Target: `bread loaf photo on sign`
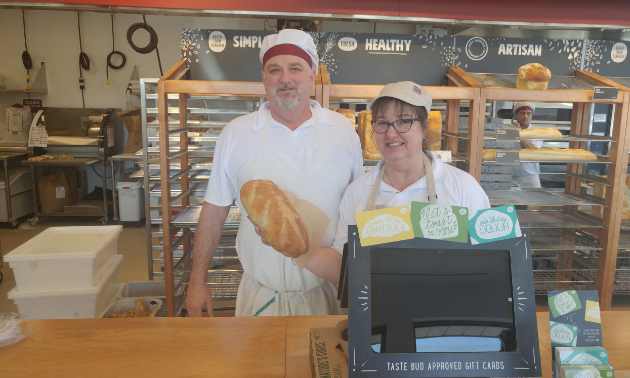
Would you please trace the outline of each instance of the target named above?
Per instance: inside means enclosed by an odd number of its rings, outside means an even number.
[[[511,150],[489,149],[484,149],[482,152],[482,161],[495,161],[496,159],[495,152],[519,152],[519,157],[520,161],[550,161],[557,162],[586,161],[597,161],[597,156],[591,152],[580,149],[543,148],[535,148],[531,149]]]
[[[520,67],[518,71],[516,85],[516,89],[539,90],[546,90],[550,79],[551,79],[551,73],[549,69],[538,63],[530,63]]]
[[[262,236],[270,246],[287,257],[296,258],[306,253],[309,249],[309,237],[306,227],[295,209],[281,189],[271,181],[265,180],[252,180],[242,186],[240,192],[240,200],[251,221],[260,228]]]

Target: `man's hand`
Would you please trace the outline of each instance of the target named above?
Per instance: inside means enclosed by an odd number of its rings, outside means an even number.
[[[190,281],[186,301],[186,308],[190,317],[201,317],[202,315],[204,304],[206,308],[208,316],[213,317],[213,304],[211,291],[205,282],[194,282]]]
[[[266,241],[264,237],[262,237],[261,231],[259,226],[255,224],[252,221],[252,223],[254,226],[256,234],[261,237],[261,239],[262,243],[268,246],[270,246],[269,245]],[[251,220],[248,215],[248,218],[251,222]]]

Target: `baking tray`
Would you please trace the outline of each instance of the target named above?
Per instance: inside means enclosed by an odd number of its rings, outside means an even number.
[[[532,261],[535,295],[546,295],[548,290],[589,290],[596,289],[595,283],[596,275],[600,268],[589,260],[575,253],[567,251],[561,251],[551,255],[532,255]]]
[[[622,219],[621,222],[621,230],[630,230],[630,219]]]
[[[604,155],[597,155],[597,161],[554,161],[550,160],[520,161],[522,163],[530,163],[528,162],[537,163],[535,162],[542,163],[568,164],[580,163],[601,164],[611,164],[613,163],[608,156]],[[483,161],[483,164],[492,165],[506,165],[504,164],[499,164],[494,161]]]
[[[468,73],[486,88],[516,88],[517,75],[515,74],[478,73]],[[594,85],[586,80],[573,76],[561,76],[553,75],[548,84],[547,90],[593,90]]]
[[[607,77],[607,79],[611,80],[623,86],[628,87],[630,88],[630,77]]]
[[[533,190],[486,190],[490,203],[492,206],[515,205],[555,206],[576,205],[591,205],[609,207],[601,198],[588,195],[581,195],[565,192],[554,192],[543,189],[535,189]]]
[[[190,196],[197,197],[203,197],[206,192],[208,183],[206,182],[196,183],[196,186],[192,192]],[[161,188],[161,184],[155,184],[150,191],[150,197],[161,197],[162,195]],[[171,183],[171,195],[179,195],[181,192],[181,183]]]
[[[552,230],[541,229],[531,233],[530,238],[530,244],[532,251],[553,251],[560,250],[564,251],[569,250],[603,250],[602,246],[584,237],[565,230],[550,229]]]
[[[540,210],[536,211],[526,210],[517,210],[518,219],[521,227],[525,228],[548,229],[571,228],[598,228],[602,229],[606,226],[603,224],[571,212],[560,210]]]
[[[172,221],[171,224],[176,227],[185,227],[196,226],[198,222],[201,211],[202,206],[188,206],[177,214]],[[239,208],[235,206],[232,206],[228,215],[224,228],[238,228],[241,220],[241,212]]]
[[[619,234],[619,236],[618,249],[623,250],[630,250],[630,230],[627,230],[622,228],[622,229]],[[622,226],[623,228],[623,224],[622,222]]]

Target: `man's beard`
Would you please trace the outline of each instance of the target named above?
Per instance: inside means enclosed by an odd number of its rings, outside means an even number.
[[[301,97],[297,89],[297,85],[287,84],[279,84],[276,88],[276,92],[274,98],[274,100],[278,106],[282,109],[286,110],[290,110],[294,108],[299,104]],[[291,97],[282,96],[278,95],[279,90],[283,89],[296,89],[296,94]]]

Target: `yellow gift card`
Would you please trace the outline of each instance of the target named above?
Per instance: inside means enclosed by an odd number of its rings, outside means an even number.
[[[360,233],[360,241],[362,246],[367,246],[411,239],[415,237],[411,224],[410,212],[407,206],[402,206],[356,213],[357,226]]]
[[[599,302],[587,300],[586,303],[585,316],[585,320],[591,322],[600,323],[601,325],[601,318],[600,313]]]

